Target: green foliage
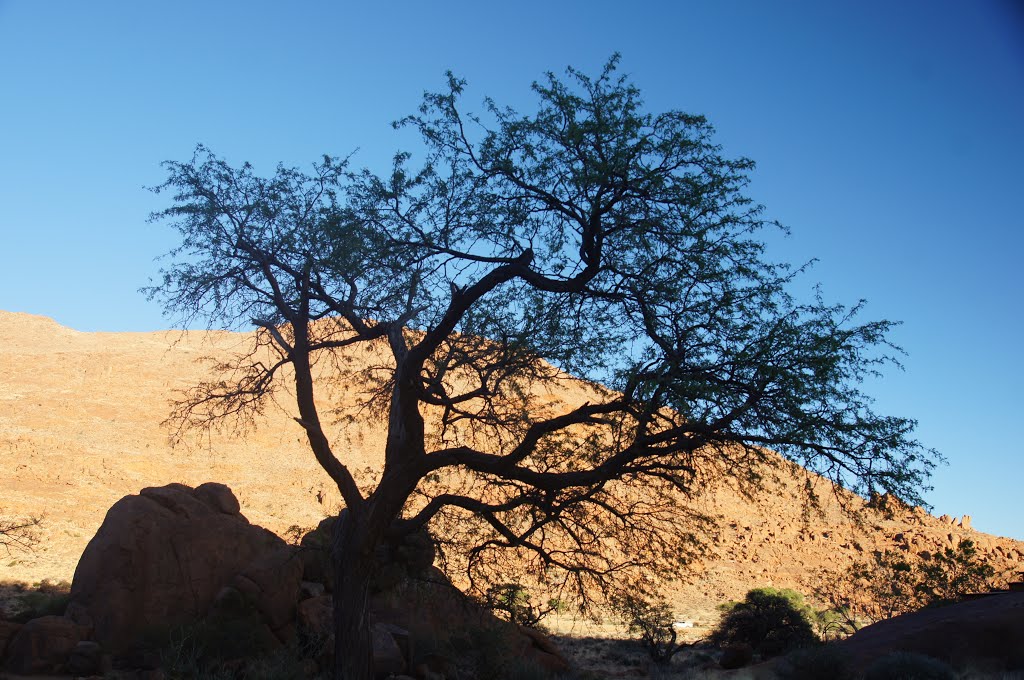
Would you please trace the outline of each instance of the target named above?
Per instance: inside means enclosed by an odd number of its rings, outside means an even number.
[[[939,660],[922,654],[910,652],[894,652],[877,659],[866,668],[864,674],[864,680],[956,680],[957,674],[951,667]]]
[[[538,626],[545,617],[553,613],[557,613],[565,610],[565,605],[559,600],[554,598],[548,599],[546,603],[540,605],[534,601],[526,588],[518,583],[504,583],[488,587],[483,604],[509,622],[516,624],[534,628]]]
[[[811,616],[813,610],[805,603],[801,594],[790,589],[759,588],[749,591],[742,602],[731,604],[719,625],[709,637],[709,641],[718,646],[746,644],[763,657],[775,656],[802,647],[810,646],[819,642],[813,628]]]
[[[610,600],[610,608],[617,618],[625,624],[629,633],[638,637],[652,660],[659,664],[668,664],[674,655],[681,651],[687,645],[678,643],[676,631],[673,625],[675,618],[667,602],[661,598],[649,599],[635,591],[620,590]]]
[[[961,540],[956,548],[947,547],[917,564],[920,580],[917,589],[926,605],[944,604],[959,601],[965,594],[983,592],[990,589],[988,582],[995,574],[994,568],[989,564],[981,561],[977,548],[971,539]]]
[[[812,622],[818,637],[824,641],[838,640],[847,637],[855,632],[859,628],[848,607],[840,606],[839,607],[814,610]]]
[[[15,610],[11,616],[11,620],[23,623],[38,617],[53,615],[62,615],[66,609],[70,599],[70,583],[62,581],[43,580],[30,588],[26,588],[16,596]]]
[[[219,642],[209,637],[208,632],[190,627],[184,627],[173,630],[161,650],[161,667],[169,680],[288,680],[306,680],[323,677],[316,672],[316,663],[304,653],[300,647],[290,646],[259,650],[249,649],[250,656],[233,656],[229,654],[213,653],[207,646]]]
[[[839,586],[843,591],[838,598],[834,595],[829,598],[835,601],[845,596],[850,598],[847,607],[869,621],[883,620],[918,609],[923,605],[919,592],[920,574],[902,552],[894,551],[875,552],[872,562],[854,563],[844,579],[826,580],[825,586]]]
[[[837,620],[846,619],[846,630],[853,632],[863,621],[872,622],[890,618],[929,606],[936,606],[958,601],[968,594],[990,590],[989,580],[994,576],[994,568],[981,560],[973,541],[964,538],[955,548],[947,547],[942,550],[916,558],[899,551],[876,552],[870,562],[855,563],[844,575],[823,574],[817,595],[831,603]]]

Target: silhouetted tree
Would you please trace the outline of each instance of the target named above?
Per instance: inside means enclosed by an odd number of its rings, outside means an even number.
[[[615,57],[595,79],[570,69],[565,80],[550,74],[533,88],[540,106],[527,116],[487,101],[483,116],[467,115],[460,104],[465,82],[449,75],[446,91],[425,95],[419,114],[398,122],[423,138],[423,165],[399,152],[388,176],[348,171],[345,162],[327,156],[308,174],[281,166],[271,178],[259,177],[249,164],[234,168],[201,146],[189,162],[166,162],[172,206],[154,215],[178,228],[182,240],[150,294],[189,325],[203,319],[212,328],[256,327],[252,352],[223,367],[223,375],[189,393],[173,416],[185,426],[205,426],[260,410],[282,381],[292,381],[297,415],[315,457],[337,486],[348,510],[334,540],[338,678],[369,678],[368,575],[375,545],[430,525],[460,533],[470,575],[485,576],[499,549],[511,548],[582,592],[636,564],[678,570],[698,520],[677,502],[701,487],[701,474],[751,476],[769,447],[862,493],[885,491],[916,500],[930,457],[911,437],[913,421],[875,414],[858,385],[891,359],[887,321],[854,322],[857,307],[797,302],[786,289],[799,270],[766,261],[758,231],[774,226],[742,192],[752,161],[724,158],[704,117],[680,112],[647,113],[636,87],[617,73]],[[323,426],[320,377],[334,372],[367,388],[366,407],[379,414],[387,430],[379,481],[361,484]],[[383,347],[388,361],[361,372],[344,363],[345,352],[356,345]],[[579,402],[550,400],[566,384],[584,391]]]

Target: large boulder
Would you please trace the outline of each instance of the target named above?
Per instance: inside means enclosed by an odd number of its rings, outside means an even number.
[[[322,520],[317,527],[304,535],[300,542],[300,555],[303,565],[303,579],[308,582],[315,582],[323,584],[327,592],[333,592],[334,576],[331,555],[332,539],[337,516],[331,516]]]
[[[995,672],[1024,670],[1024,592],[1002,592],[945,606],[924,609],[899,616],[865,627],[837,645],[861,668],[875,659],[896,651],[919,653],[939,659],[958,667],[985,668]]]
[[[280,546],[258,557],[248,564],[233,580],[232,584],[259,613],[262,619],[282,642],[290,642],[294,635],[294,624],[301,585],[303,566],[301,561],[293,551],[285,546]]]
[[[540,631],[516,625],[495,617],[493,612],[459,591],[441,570],[430,565],[392,590],[375,593],[371,596],[371,621],[384,622],[408,632],[408,639],[430,641],[430,646],[458,649],[457,659],[449,661],[453,665],[467,668],[478,677],[493,677],[494,664],[513,663],[535,668],[539,674],[560,675],[570,670],[570,663],[554,642]],[[412,669],[419,678],[454,677],[439,667],[419,668],[422,664],[416,664]],[[308,610],[308,618],[312,620],[318,605],[302,603]],[[402,638],[395,635],[395,640],[401,645]],[[410,654],[416,658],[427,658],[417,654]]]
[[[243,591],[275,631],[293,619],[302,568],[285,543],[270,531],[253,525],[239,513],[239,505],[231,490],[221,484],[207,483],[194,488],[179,484],[143,489],[140,494],[124,497],[112,506],[96,534],[85,549],[75,573],[67,615],[94,628],[93,638],[114,654],[130,650],[145,636],[197,621],[207,613],[219,591],[226,585],[243,586]]]

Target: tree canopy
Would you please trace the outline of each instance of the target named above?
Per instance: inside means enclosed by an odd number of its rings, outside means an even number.
[[[419,132],[422,148],[396,154],[389,174],[351,169],[346,160],[326,156],[308,172],[282,165],[268,178],[246,163],[235,168],[202,146],[190,161],[165,163],[171,205],[153,217],[178,229],[181,240],[149,294],[188,324],[201,320],[216,328],[256,327],[253,349],[183,398],[174,415],[181,424],[207,426],[258,411],[285,381],[292,383],[297,418],[319,463],[337,485],[349,514],[336,544],[350,555],[364,554],[381,540],[431,524],[461,535],[467,570],[482,577],[499,548],[512,548],[583,587],[632,565],[654,565],[684,553],[678,539],[699,528],[699,518],[672,501],[699,490],[701,474],[750,474],[769,448],[862,494],[886,492],[917,502],[933,456],[912,438],[913,420],[874,413],[861,383],[899,354],[888,342],[889,321],[858,321],[860,307],[796,300],[788,290],[804,269],[768,261],[760,233],[778,227],[743,193],[754,163],[724,156],[705,117],[676,111],[651,114],[614,57],[595,78],[572,69],[533,84],[538,108],[526,116],[487,100],[480,115],[467,113],[461,100],[466,84],[450,74],[443,92],[426,94],[419,112],[395,124]],[[379,481],[361,484],[324,428],[319,365],[368,387],[366,404],[388,427]],[[387,360],[364,371],[346,368],[345,353],[360,343],[386,347]],[[578,404],[545,398],[569,383],[586,395]],[[343,677],[364,677],[351,666]]]

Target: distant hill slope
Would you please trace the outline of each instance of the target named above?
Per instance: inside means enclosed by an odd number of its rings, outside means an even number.
[[[147,486],[177,481],[192,485],[214,480],[227,484],[236,492],[246,517],[283,535],[291,525],[310,527],[338,507],[340,498],[306,447],[302,431],[291,418],[291,400],[284,394],[279,407],[270,407],[255,429],[244,434],[224,432],[184,447],[170,447],[168,430],[162,426],[174,392],[200,381],[208,371],[203,356],[222,357],[246,347],[247,335],[223,332],[81,333],[38,316],[0,311],[0,516],[44,515],[41,543],[34,552],[0,555],[0,579],[35,581],[45,578],[70,579],[84,547],[115,500]],[[1024,568],[1024,543],[977,532],[947,518],[934,518],[920,509],[898,508],[891,518],[869,512],[859,528],[842,509],[830,486],[818,478],[791,474],[782,463],[778,469],[766,472],[765,492],[750,500],[724,482],[707,489],[695,502],[700,508],[721,518],[719,530],[707,538],[713,554],[693,568],[693,579],[670,594],[678,612],[696,619],[726,599],[740,599],[749,588],[766,585],[809,590],[820,568],[840,569],[878,549],[934,550],[970,536],[1003,579]],[[364,418],[334,432],[354,470],[374,470],[383,437],[383,426]],[[821,513],[805,513],[803,485],[809,478],[822,500]],[[843,493],[846,504],[862,508],[863,500]],[[341,388],[332,397],[343,400],[355,398]],[[583,399],[582,393],[561,395],[569,402]],[[370,360],[366,353],[354,356],[355,361]]]

